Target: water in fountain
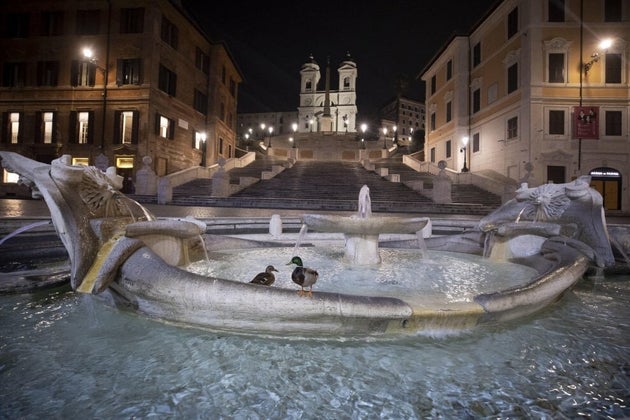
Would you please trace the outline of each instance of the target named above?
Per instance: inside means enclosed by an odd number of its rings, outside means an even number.
[[[474,332],[448,338],[412,337],[373,341],[298,340],[219,334],[167,325],[101,305],[90,305],[93,299],[66,290],[0,297],[0,341],[1,345],[0,418],[272,418],[295,419],[320,418],[548,418],[630,418],[627,338],[630,334],[630,276],[608,278],[605,283],[581,283],[558,304],[524,322],[486,324]]]
[[[2,238],[0,240],[0,245],[1,245],[9,239],[18,235],[24,232],[39,226],[47,225],[51,224],[51,220],[43,220],[45,221],[40,221],[31,223],[21,227],[8,234]]]

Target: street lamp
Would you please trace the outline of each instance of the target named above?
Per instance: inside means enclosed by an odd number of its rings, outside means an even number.
[[[588,76],[588,71],[591,69],[592,65],[600,60],[600,51],[595,51],[591,56],[591,60],[583,64],[584,74]],[[600,50],[606,50],[612,46],[612,39],[608,38],[601,41],[598,46]]]
[[[366,131],[367,131],[367,124],[363,123],[362,123],[360,127],[362,132],[361,145],[362,148],[365,149],[365,139],[364,139]]]
[[[314,119],[311,118],[309,121],[310,128],[310,132],[314,131],[313,130]]]
[[[107,101],[108,66],[107,62],[105,63],[105,67],[101,67],[96,64],[96,58],[94,57],[94,53],[92,49],[88,47],[83,48],[82,53],[85,59],[96,66],[100,70],[103,72],[103,82],[102,105],[102,119],[100,145],[101,150],[103,150],[105,141],[105,128],[106,126],[105,121]]]
[[[298,128],[298,124],[294,122],[292,125],[293,134],[295,138],[295,143],[294,141],[292,147],[294,148],[298,147],[296,145],[297,140],[296,133]],[[293,138],[290,139],[293,140]]]
[[[383,139],[384,137],[383,145],[383,149],[385,149],[387,148],[386,143],[386,137],[388,130],[386,127],[383,127],[382,132],[383,130]]]
[[[397,131],[397,127],[395,124],[393,127],[394,134],[394,138],[393,143],[397,145],[398,143]]]
[[[206,165],[206,144],[207,134],[204,132],[202,132],[200,136],[201,140],[202,154],[202,166],[205,167]]]
[[[261,123],[260,125],[261,133],[261,140],[264,140],[265,131],[266,125],[265,123]]]
[[[250,136],[249,133],[247,133],[243,136],[245,137],[246,149],[248,152],[249,150],[249,140]]]
[[[464,158],[463,167],[461,171],[462,172],[468,172],[467,161],[467,146],[469,139],[468,135],[462,138],[463,147],[459,151],[464,153]]]
[[[271,142],[271,138],[273,130],[273,127],[271,126],[268,127],[269,135],[268,144],[268,148],[270,148],[272,147]]]
[[[342,117],[345,130],[346,135],[348,131],[348,117],[349,116],[345,115]]]

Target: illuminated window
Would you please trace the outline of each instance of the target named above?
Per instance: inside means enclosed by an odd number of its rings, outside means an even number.
[[[42,114],[43,124],[43,139],[44,143],[48,144],[52,143],[53,134],[54,120],[54,112],[45,112]]]
[[[72,160],[72,165],[75,166],[89,166],[89,158],[85,157],[73,157]]]
[[[10,172],[5,169],[3,169],[3,183],[18,183],[19,177],[19,175],[15,173]]]
[[[78,133],[78,144],[87,144],[89,136],[89,112],[78,112],[78,126],[79,124]]]
[[[120,125],[121,133],[121,143],[126,144],[131,144],[133,137],[133,111],[122,111],[120,121],[121,127]]]
[[[20,125],[20,113],[9,113],[9,128],[10,134],[9,132],[10,141],[13,145],[18,143],[18,137]]]

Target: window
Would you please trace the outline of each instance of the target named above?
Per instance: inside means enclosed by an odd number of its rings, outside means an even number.
[[[481,111],[480,110],[480,97],[481,93],[480,89],[477,89],[473,91],[472,111],[474,113]]]
[[[548,3],[548,22],[564,22],[565,18],[565,0],[548,0],[547,5]]]
[[[96,64],[85,61],[81,61],[73,60],[71,66],[71,86],[94,86],[95,84]]]
[[[436,90],[436,75],[433,75],[431,79],[431,94],[435,94]]]
[[[621,83],[622,65],[622,59],[621,54],[617,53],[605,53],[605,83]]]
[[[605,111],[605,136],[622,136],[622,111]]]
[[[474,45],[473,50],[473,67],[474,67],[478,66],[481,62],[481,43],[479,42]]]
[[[549,53],[548,56],[548,63],[549,83],[565,83],[564,75],[564,71],[565,55],[562,53]]]
[[[565,115],[564,111],[560,110],[549,110],[549,124],[548,131],[550,135],[565,135]]]
[[[205,133],[194,131],[193,138],[193,145],[194,149],[201,150],[203,145],[205,142],[206,137]]]
[[[176,74],[168,69],[164,66],[160,64],[159,71],[159,79],[158,83],[159,89],[165,92],[171,96],[175,96],[176,92],[176,83],[177,79]]]
[[[433,163],[435,163],[436,157],[436,151],[435,147],[434,147],[430,149],[430,161]]]
[[[518,119],[517,117],[513,117],[507,120],[507,139],[513,139],[517,138],[518,134]]]
[[[25,87],[26,67],[26,63],[4,63],[3,70],[3,87]]]
[[[39,61],[37,64],[37,86],[57,86],[58,82],[59,66],[59,62],[55,61]]]
[[[100,10],[78,10],[76,20],[76,33],[79,35],[94,35],[99,33],[100,27]]]
[[[43,36],[54,36],[63,35],[63,20],[64,14],[60,11],[47,11],[41,13],[41,21],[40,34]]]
[[[194,109],[203,114],[207,114],[208,104],[208,97],[200,91],[196,89],[194,91]]]
[[[141,66],[141,59],[135,58],[137,59],[121,59],[117,60],[117,67],[116,82],[118,86],[125,85],[139,85],[142,83]]]
[[[604,20],[607,22],[621,22],[622,10],[622,0],[604,0]]]
[[[174,139],[174,135],[175,121],[164,116],[158,113],[156,115],[156,135],[163,138],[168,139]]]
[[[94,111],[71,111],[70,116],[70,143],[87,144],[93,144],[94,120]]]
[[[115,111],[115,117],[114,144],[138,144],[139,111]]]
[[[219,155],[223,155],[224,151],[224,139],[220,137],[219,140],[219,152],[218,150]]]
[[[11,13],[7,15],[6,24],[7,25],[6,30],[7,36],[10,38],[24,38],[28,37],[29,33],[29,21],[30,21],[28,13]]]
[[[129,33],[142,33],[144,24],[144,8],[138,7],[140,8],[122,8],[121,10],[120,33],[124,34]]]
[[[178,43],[178,28],[169,20],[165,17],[162,17],[161,28],[161,39],[169,45],[175,49],[177,49]]]
[[[343,82],[343,89],[345,90],[349,90],[350,88],[350,78],[348,77],[344,77]]]
[[[235,83],[234,79],[230,79],[230,85],[229,90],[232,97],[236,97],[236,81]]]
[[[516,7],[508,14],[507,27],[507,38],[509,39],[518,33],[518,8]]]
[[[309,78],[309,80],[306,80],[305,87],[305,91],[311,91],[312,89],[312,82]]]
[[[452,154],[452,144],[451,140],[447,140],[445,146],[446,150],[445,151],[445,156],[446,158],[450,158]]]
[[[21,113],[17,112],[10,112],[9,115],[8,137],[11,144],[15,144],[19,143],[21,139],[20,126]]]
[[[206,74],[210,73],[209,72],[209,56],[205,53],[198,47],[196,48],[195,63],[196,68],[202,71]]]
[[[450,122],[452,118],[452,102],[450,101],[446,103],[446,122]]]
[[[38,112],[37,115],[36,138],[36,142],[40,143],[49,144],[56,142],[56,112]]]
[[[452,60],[450,60],[447,62],[446,73],[446,79],[447,81],[451,79],[452,77],[453,65]]]
[[[507,92],[508,94],[514,92],[518,87],[518,65],[519,64],[515,63],[508,67],[507,74]]]
[[[430,130],[433,131],[436,129],[436,117],[435,112],[432,112],[430,116]]]
[[[480,137],[479,133],[475,133],[473,134],[472,145],[472,153],[479,152],[480,148]]]
[[[497,83],[493,83],[488,87],[487,94],[487,103],[490,104],[497,100],[498,98],[498,85]]]

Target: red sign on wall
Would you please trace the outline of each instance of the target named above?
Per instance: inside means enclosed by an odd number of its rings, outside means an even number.
[[[599,139],[599,107],[574,107],[573,116],[573,139]]]

